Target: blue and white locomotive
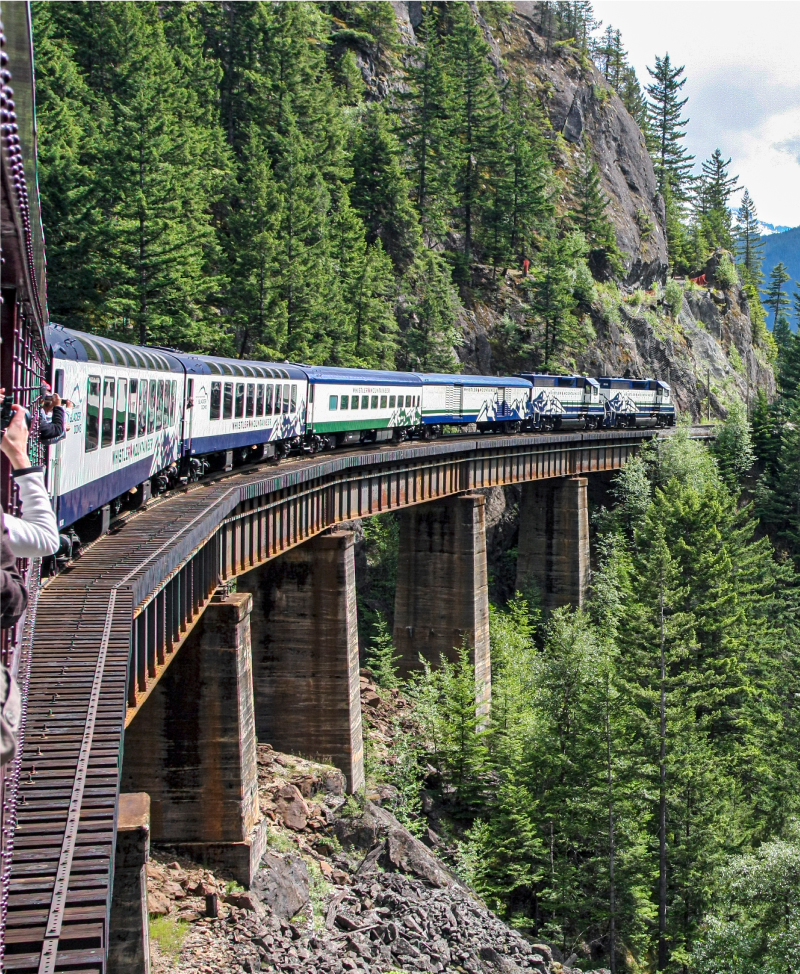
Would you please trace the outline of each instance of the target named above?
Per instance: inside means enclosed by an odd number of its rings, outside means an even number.
[[[433,438],[468,426],[481,432],[505,433],[642,425],[672,425],[676,418],[668,384],[654,380],[562,376],[528,373],[512,376],[426,374],[275,363],[190,354],[168,349],[135,346],[53,325],[48,330],[52,359],[52,387],[72,403],[67,436],[49,448],[48,483],[60,530],[104,513],[105,523],[124,506],[139,506],[154,493],[196,479],[211,469],[231,469],[233,465],[346,446]],[[86,525],[90,535],[98,525]]]

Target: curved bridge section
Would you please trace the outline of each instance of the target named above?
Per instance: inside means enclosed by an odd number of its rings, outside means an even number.
[[[572,477],[619,469],[643,444],[661,432],[636,430],[497,438],[460,437],[428,444],[302,460],[271,470],[260,465],[169,496],[128,517],[43,590],[39,602],[22,764],[19,810],[5,936],[7,970],[20,972],[105,971],[109,948],[109,922],[125,729],[162,681],[179,697],[181,684],[164,680],[174,659],[222,585],[348,521],[502,485]],[[217,644],[226,625],[238,647],[250,651],[249,627],[243,636],[242,621],[250,611],[251,595],[242,593],[222,606],[231,622],[214,622]]]

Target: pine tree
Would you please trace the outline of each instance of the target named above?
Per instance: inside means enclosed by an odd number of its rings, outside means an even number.
[[[601,279],[621,270],[622,265],[613,225],[607,214],[608,200],[601,187],[599,169],[594,161],[585,153],[577,159],[572,172],[571,189],[575,204],[569,218],[570,225],[583,234],[589,248],[588,263],[595,276]]]
[[[407,290],[399,301],[399,320],[402,331],[402,346],[399,355],[398,367],[413,371],[434,372],[457,372],[460,368],[452,349],[462,341],[456,318],[457,294],[452,284],[448,266],[435,251],[424,249],[406,274],[404,280]]]
[[[425,5],[419,35],[422,40],[421,60],[408,66],[409,92],[400,100],[407,106],[402,117],[403,140],[407,148],[409,174],[414,187],[414,196],[422,225],[426,232],[442,239],[450,227],[450,214],[455,198],[455,174],[452,140],[452,94],[445,47],[441,34],[443,13],[438,5]]]
[[[647,68],[654,82],[645,88],[649,97],[648,110],[650,125],[650,151],[653,158],[659,191],[664,198],[668,187],[676,204],[686,200],[693,158],[682,144],[686,134],[685,127],[689,119],[680,117],[688,98],[680,99],[679,95],[687,79],[681,77],[685,67],[674,67],[668,53],[663,58],[656,56],[655,68]]]
[[[586,254],[586,241],[580,233],[571,233],[560,239],[553,235],[545,242],[538,257],[533,274],[527,279],[526,286],[530,323],[540,332],[540,363],[545,370],[552,367],[558,354],[565,349],[576,350],[580,339],[579,320],[577,313],[577,303],[574,293],[574,270],[576,263]]]
[[[749,281],[758,287],[763,279],[762,269],[763,249],[763,241],[760,234],[758,217],[755,205],[752,200],[747,189],[745,188],[737,214],[736,240],[737,244],[737,255]]]
[[[500,114],[499,99],[489,57],[489,48],[468,4],[455,4],[448,10],[451,20],[450,31],[445,40],[449,75],[451,79],[453,103],[453,147],[456,177],[457,220],[463,228],[463,262],[468,266],[473,257],[473,247],[487,203],[484,187],[484,172],[491,167],[492,157],[497,152]]]
[[[761,516],[764,521],[774,527],[781,542],[795,561],[796,568],[800,572],[800,401],[796,399],[783,427],[770,481],[770,490],[762,505]]]
[[[390,256],[397,272],[401,273],[409,267],[422,245],[418,221],[409,197],[410,185],[400,163],[401,148],[398,139],[390,129],[384,108],[379,104],[366,108],[354,131],[352,157],[353,174],[350,195],[351,202],[361,217],[367,232],[367,239],[370,244],[380,240],[386,253]]]
[[[706,238],[711,247],[721,247],[728,250],[733,248],[729,202],[731,195],[738,190],[738,176],[730,177],[727,167],[732,163],[730,159],[725,161],[720,150],[716,149],[710,158],[703,162],[701,175],[697,184],[695,203],[696,212],[703,225]]]
[[[282,249],[279,239],[279,228],[282,222],[282,197],[273,175],[267,153],[254,126],[249,143],[242,151],[243,164],[239,169],[239,180],[228,220],[229,232],[226,236],[229,264],[230,293],[227,300],[231,309],[236,349],[239,357],[253,357],[258,348],[258,355],[270,359],[281,358],[282,335],[278,325],[283,315],[280,291],[276,284],[279,279],[279,255]]]
[[[791,278],[783,262],[779,262],[771,271],[767,286],[764,292],[764,305],[773,312],[773,323],[777,324],[781,318],[786,316],[784,311],[788,311],[789,303],[789,295],[784,290],[784,286]],[[788,319],[785,324],[788,330]]]

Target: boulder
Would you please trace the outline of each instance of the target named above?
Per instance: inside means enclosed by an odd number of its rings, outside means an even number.
[[[259,901],[269,907],[276,916],[287,919],[295,915],[309,901],[309,875],[305,864],[300,857],[292,854],[280,855],[269,851],[263,858],[251,885],[251,891]]]
[[[286,784],[279,789],[277,795],[276,810],[283,820],[286,826],[296,831],[302,831],[307,825],[309,813],[308,807],[299,789],[294,785]]]

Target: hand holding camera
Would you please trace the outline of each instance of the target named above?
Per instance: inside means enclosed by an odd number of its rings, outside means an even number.
[[[31,421],[30,414],[21,405],[13,403],[11,395],[5,397],[5,390],[0,387],[0,397],[2,397],[2,407],[0,417],[0,428],[5,432],[0,443],[0,449],[8,458],[13,468],[18,469],[31,466],[27,453],[27,446]]]

